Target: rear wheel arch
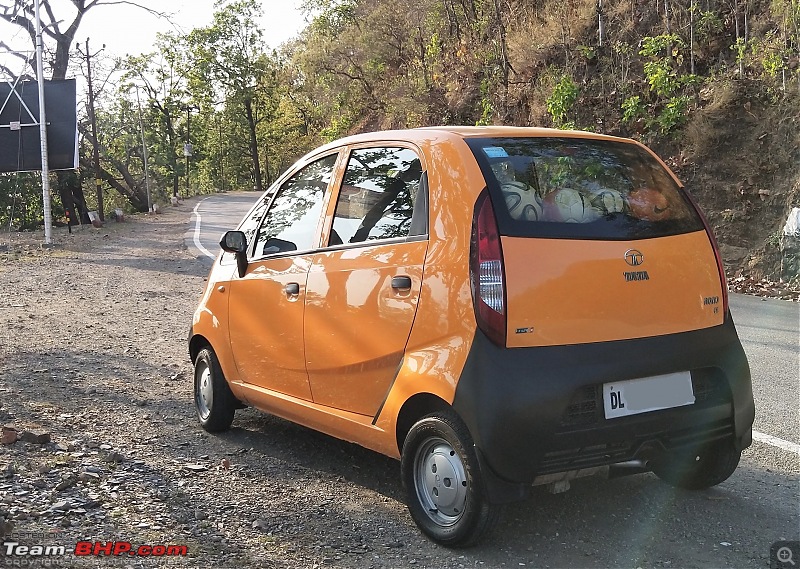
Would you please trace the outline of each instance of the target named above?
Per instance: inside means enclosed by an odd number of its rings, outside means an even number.
[[[440,411],[449,411],[454,412],[452,406],[443,399],[430,393],[418,393],[406,400],[398,414],[396,424],[396,435],[398,452],[401,452],[406,438],[413,425],[419,420],[427,415]]]

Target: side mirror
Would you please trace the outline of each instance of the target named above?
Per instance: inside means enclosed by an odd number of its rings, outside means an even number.
[[[240,231],[227,231],[222,237],[219,244],[224,251],[234,253],[245,253],[247,248],[247,242],[245,234]]]
[[[236,258],[239,278],[243,277],[246,273],[248,265],[247,258],[247,240],[245,234],[240,231],[228,231],[223,236],[219,244],[222,249],[227,252],[234,253]]]

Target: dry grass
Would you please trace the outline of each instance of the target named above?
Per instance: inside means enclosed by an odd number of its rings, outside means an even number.
[[[694,113],[685,128],[685,150],[687,154],[696,158],[703,158],[711,155],[725,138],[732,135],[731,128],[736,132],[737,126],[730,123],[730,119],[736,105],[743,103],[741,91],[738,85],[731,81],[723,81],[706,86],[701,92],[700,96],[703,106]],[[746,112],[743,106],[739,112]]]

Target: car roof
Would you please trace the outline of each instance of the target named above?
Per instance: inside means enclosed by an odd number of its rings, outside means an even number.
[[[410,129],[377,131],[357,134],[338,139],[316,149],[307,155],[306,158],[341,146],[374,142],[404,141],[414,143],[420,143],[433,140],[504,137],[548,137],[610,140],[636,144],[634,140],[590,132],[536,127],[500,126],[434,126]]]
[[[561,130],[552,128],[507,126],[446,126],[426,127],[414,130],[429,131],[441,131],[448,132],[463,138],[506,137],[561,137],[582,138],[628,140],[586,131],[570,130]]]

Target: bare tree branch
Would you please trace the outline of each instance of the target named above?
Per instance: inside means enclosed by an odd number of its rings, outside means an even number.
[[[35,45],[35,26],[34,22],[25,16],[18,13],[9,13],[7,9],[0,16],[1,19],[11,24],[24,28],[28,33],[31,39],[32,45]]]
[[[0,50],[6,50],[6,54],[7,53],[22,60],[27,63],[29,62],[32,56],[33,52],[21,52],[14,50],[7,44],[3,41],[0,40]],[[23,55],[27,53],[29,55]]]
[[[16,74],[11,69],[4,65],[0,64],[0,74],[5,74],[9,77],[16,77]],[[23,74],[20,79],[33,81],[35,78],[27,74]]]
[[[61,34],[58,26],[58,21],[56,19],[51,7],[50,2],[44,2],[44,7],[50,19],[50,24],[53,28],[55,34]]]
[[[172,23],[171,17],[173,14],[157,10],[129,0],[93,0],[86,5],[84,12],[95,6],[106,5],[129,5],[144,10],[149,13],[160,18],[164,18]]]

